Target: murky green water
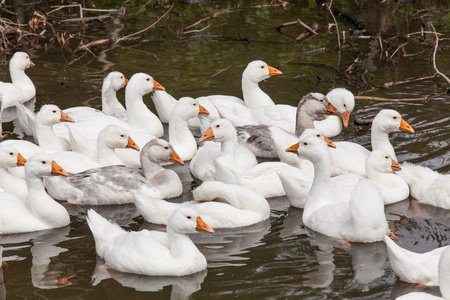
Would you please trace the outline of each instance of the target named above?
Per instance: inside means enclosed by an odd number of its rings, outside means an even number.
[[[94,56],[89,54],[74,62],[83,52],[70,53],[60,46],[40,48],[28,51],[37,66],[27,71],[37,87],[37,108],[46,103],[54,103],[63,108],[79,105],[101,106],[100,91],[103,77],[110,71],[119,70],[128,77],[137,72],[149,73],[175,97],[220,94],[241,96],[240,83],[241,74],[248,62],[259,58],[275,68],[300,53],[326,47],[328,51],[321,54],[300,57],[280,68],[284,74],[263,82],[261,86],[276,102],[296,105],[302,96],[311,91],[326,93],[330,88],[341,86],[356,92],[366,84],[370,87],[411,77],[434,74],[431,64],[432,38],[428,38],[425,45],[416,38],[405,38],[406,34],[420,31],[421,22],[432,21],[438,32],[449,34],[449,12],[439,17],[434,13],[415,13],[424,8],[445,8],[441,1],[409,1],[397,3],[375,4],[370,1],[349,1],[335,1],[341,10],[363,22],[368,30],[364,35],[382,37],[383,52],[377,39],[365,39],[349,36],[347,29],[355,26],[338,19],[339,29],[347,31],[347,42],[341,51],[336,50],[337,40],[335,36],[318,36],[300,43],[291,41],[305,29],[296,26],[283,29],[283,35],[269,27],[300,19],[308,24],[315,20],[319,25],[318,32],[324,33],[332,19],[317,7],[316,1],[298,1],[286,8],[251,8],[248,1],[220,1],[188,5],[177,3],[157,28],[145,32],[139,40],[92,48]],[[220,230],[214,235],[198,234],[192,237],[209,262],[206,272],[181,278],[167,278],[136,276],[105,269],[97,259],[93,239],[84,217],[87,207],[67,206],[72,218],[71,227],[17,236],[0,236],[8,266],[2,270],[5,284],[0,286],[0,298],[18,299],[169,299],[227,299],[232,298],[255,299],[307,299],[328,298],[389,299],[405,293],[415,287],[398,281],[390,266],[384,243],[354,244],[348,249],[330,239],[307,230],[301,223],[301,210],[288,207],[286,198],[269,199],[272,209],[271,219],[251,227],[232,230]],[[352,118],[372,118],[381,108],[394,108],[414,127],[416,134],[394,133],[391,139],[400,162],[407,160],[446,173],[450,171],[449,139],[450,113],[448,93],[429,101],[397,102],[358,101]],[[386,207],[390,227],[399,237],[398,244],[421,253],[449,243],[450,212],[422,205],[411,207],[408,200]],[[97,24],[85,30],[86,43],[101,38],[114,27],[116,36],[123,36],[141,30],[156,21],[154,8],[133,9],[124,19]],[[391,98],[415,98],[442,93],[446,88],[445,81],[437,79],[402,85],[366,95]],[[130,230],[160,227],[144,222],[132,205],[95,208],[102,214]],[[369,129],[351,124],[336,140],[351,140],[370,148]],[[204,31],[177,37],[174,33],[206,16],[226,9],[234,11],[190,29],[202,29],[209,25]],[[449,43],[443,41],[438,56],[438,69],[448,71],[450,66]],[[193,183],[187,166],[176,166],[186,188],[182,200],[191,199],[190,187]],[[345,71],[358,56],[361,62],[353,71],[353,82],[336,70]],[[399,45],[406,42],[405,49],[407,54],[423,53],[407,57],[398,54],[389,59]],[[58,287],[58,278],[74,274],[68,286]],[[24,9],[25,18],[35,10],[48,11],[48,7],[31,6]],[[118,8],[120,2],[97,3],[96,8]],[[0,80],[9,81],[7,66],[2,64]],[[74,50],[81,41],[74,36],[66,45]],[[5,124],[4,130],[12,130],[12,124]],[[147,104],[152,107],[151,98],[146,96]],[[438,294],[437,287],[426,290]],[[2,11],[2,17],[13,18]],[[161,17],[164,9],[155,13]],[[203,35],[215,35],[214,40]],[[118,99],[124,99],[122,90]]]

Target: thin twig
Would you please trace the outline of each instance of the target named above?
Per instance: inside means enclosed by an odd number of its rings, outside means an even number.
[[[209,25],[201,29],[197,30],[192,30],[184,32],[183,33],[183,34],[196,33],[201,32],[209,28],[211,26]]]
[[[284,65],[292,61],[297,58],[302,56],[306,56],[318,54],[326,52],[327,50],[327,49],[323,47],[318,49],[317,49],[301,53],[300,53],[296,55],[291,59],[288,60],[280,65],[276,67],[279,68]]]
[[[439,75],[444,78],[447,82],[449,85],[450,83],[450,79],[437,69],[436,62],[436,55],[438,48],[439,38],[437,34],[433,25],[433,24],[430,23],[430,25],[433,29],[435,40],[433,52],[433,60],[432,58],[433,63],[433,67],[437,75]]]
[[[299,19],[297,21],[299,25],[300,25],[310,32],[311,34],[318,35],[318,33],[303,22]]]
[[[120,42],[121,40],[126,39],[135,35],[137,35],[146,31],[152,28],[162,19],[170,12],[174,5],[173,3],[166,12],[151,25],[144,29],[129,35],[120,38],[114,43],[116,44]]]
[[[390,57],[389,59],[392,60],[392,57],[402,48],[409,43],[407,42],[404,43],[399,46],[398,47],[393,53]]]
[[[340,37],[338,25],[335,17],[333,13],[332,12],[331,7],[332,1],[328,4],[322,4],[326,6],[334,21],[336,27],[336,31],[338,38],[338,48],[341,49]]]
[[[186,27],[185,29],[188,29],[202,23],[217,17],[223,14],[228,14],[234,12],[229,10],[228,10],[224,10],[222,11],[216,12],[211,15],[208,16],[203,18],[191,25]]]
[[[375,97],[367,96],[363,96],[359,95],[361,96],[355,96],[355,99],[358,100],[364,100],[383,101],[389,101],[393,102],[400,101],[424,101],[428,100],[428,97],[414,98],[403,98],[397,99],[387,98]]]
[[[221,73],[225,71],[231,67],[231,65],[229,65],[229,66],[222,70],[221,70],[214,74],[209,77],[212,78]]]

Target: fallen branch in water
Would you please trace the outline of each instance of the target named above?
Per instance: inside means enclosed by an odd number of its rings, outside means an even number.
[[[403,98],[397,99],[387,98],[375,97],[367,96],[363,96],[359,95],[361,96],[355,96],[356,101],[357,100],[361,100],[384,101],[390,102],[409,101],[424,101],[428,100],[429,96],[417,98]]]
[[[216,12],[208,16],[201,19],[193,24],[186,27],[183,29],[188,29],[197,25],[205,22],[212,19],[224,14],[228,14],[234,12],[234,11],[227,10],[223,10],[223,11]],[[173,5],[172,6],[173,8]]]
[[[311,36],[311,34],[314,34],[310,31],[308,30],[298,35],[295,39],[297,41],[306,37]],[[316,29],[317,30],[319,26],[318,23],[314,22],[313,22],[310,28],[315,34],[313,35],[317,35]]]
[[[423,76],[412,78],[406,79],[401,81],[393,82],[388,82],[383,84],[382,86],[371,89],[364,91],[364,93],[376,91],[398,85],[415,82],[419,81],[426,80],[434,79],[436,75],[431,75],[429,76]],[[444,73],[450,75],[450,71],[448,71]]]
[[[297,21],[299,25],[300,25],[310,32],[310,33],[314,35],[318,35],[318,33],[314,30],[299,19]],[[318,25],[317,26],[318,28]]]

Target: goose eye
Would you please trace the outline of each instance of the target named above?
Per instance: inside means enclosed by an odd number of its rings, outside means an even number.
[[[42,161],[42,164],[46,164],[46,161]]]
[[[119,77],[122,79],[123,79],[123,76]]]
[[[344,107],[346,107],[346,104],[344,104]]]
[[[264,69],[265,67],[266,66],[261,66],[261,69]]]
[[[320,137],[320,134],[315,135],[318,137]]]
[[[305,142],[303,143],[305,147],[306,146],[309,144]]]
[[[123,138],[125,136],[122,134],[119,136]]]
[[[393,119],[396,120],[397,118],[398,117],[394,116]]]
[[[55,113],[58,111],[54,110],[51,112]]]
[[[220,125],[216,125],[216,128],[220,128]]]
[[[191,219],[192,217],[191,216],[187,216],[187,219]]]
[[[198,104],[195,103],[192,105],[196,106]]]
[[[11,156],[15,154],[12,152],[9,153]]]
[[[150,81],[150,78],[145,79],[148,81]]]
[[[386,156],[384,157],[387,159],[390,157]]]
[[[164,149],[168,150],[170,148],[167,146],[165,146]]]
[[[324,100],[322,99],[320,99],[320,102],[324,102]]]

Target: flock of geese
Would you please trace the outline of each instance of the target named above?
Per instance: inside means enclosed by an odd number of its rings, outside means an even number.
[[[382,109],[374,118],[371,130],[371,151],[355,143],[343,141],[333,142],[328,138],[336,136],[348,125],[355,103],[352,93],[342,88],[335,88],[327,94],[309,93],[300,100],[298,106],[276,104],[259,86],[259,82],[282,73],[259,60],[249,63],[242,75],[243,100],[233,96],[215,95],[197,98],[186,97],[175,99],[149,75],[137,72],[128,81],[121,72],[111,72],[104,80],[102,90],[102,111],[89,107],[74,107],[63,110],[54,105],[43,105],[36,114],[25,105],[37,93],[34,84],[24,71],[34,65],[26,52],[16,52],[10,61],[11,83],[0,82],[1,113],[15,106],[17,121],[24,133],[33,137],[35,142],[10,139],[0,142],[0,234],[9,234],[63,227],[70,223],[69,213],[56,199],[76,204],[99,205],[133,203],[147,222],[167,225],[166,232],[144,230],[131,233],[105,219],[92,209],[87,212],[87,221],[95,240],[96,251],[109,267],[124,272],[147,275],[182,276],[205,270],[208,262],[188,236],[197,231],[214,233],[213,228],[228,228],[252,225],[270,217],[270,207],[266,198],[286,195],[292,206],[303,209],[302,222],[311,229],[345,243],[385,241],[392,268],[402,281],[428,286],[439,285],[443,299],[450,299],[450,247],[443,247],[421,255],[402,248],[394,242],[385,217],[384,206],[412,197],[424,203],[450,210],[450,178],[427,168],[407,163],[399,164],[389,137],[390,132],[415,132],[396,110]],[[176,172],[163,166],[173,163],[182,165],[190,160],[189,170],[202,184],[193,191],[193,201],[176,203],[165,200],[182,195],[183,186]],[[142,97],[152,92],[157,115],[148,109]],[[125,108],[117,101],[116,92],[125,87]],[[162,123],[168,123],[168,141],[163,140],[164,128]],[[424,296],[411,293],[400,298],[414,299]],[[199,130],[202,136],[197,141],[192,131]],[[261,157],[277,159],[259,163]]]

